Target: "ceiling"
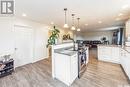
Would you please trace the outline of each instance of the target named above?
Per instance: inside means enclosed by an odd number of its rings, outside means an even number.
[[[24,12],[27,16],[25,18],[29,19],[45,24],[51,25],[51,21],[52,22],[57,26],[63,28],[64,20],[64,8],[68,8],[67,15],[67,20],[70,27],[72,25],[72,21],[71,14],[76,14],[75,17],[75,24],[77,24],[77,22],[76,18],[78,17],[82,18],[80,19],[80,23],[81,31],[94,30],[102,29],[105,28],[109,27],[120,26],[124,25],[125,21],[127,20],[130,15],[130,0],[17,0],[15,1],[16,9],[16,16],[21,17]],[[98,23],[100,21],[103,23]]]

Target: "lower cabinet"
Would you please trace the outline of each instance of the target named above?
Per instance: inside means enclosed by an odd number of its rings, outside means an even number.
[[[112,58],[111,59],[113,63],[118,63],[119,65],[120,61],[120,47],[116,47],[112,48],[111,46],[111,56]]]
[[[122,50],[121,49],[121,53],[120,62],[126,74],[129,78],[130,80],[130,53],[126,52],[128,51]]]
[[[98,60],[109,62],[115,63],[119,63],[120,61],[120,57],[119,59],[120,53],[120,48],[118,47],[104,46],[98,46]]]
[[[77,55],[73,55],[72,57],[71,55],[71,69],[70,70],[71,74],[70,79],[71,77],[70,82],[71,84],[75,79],[76,77],[77,79],[78,73],[78,59],[77,61],[78,57]]]
[[[73,82],[78,76],[78,56],[79,55],[75,54],[71,56],[66,55],[62,54],[55,53],[55,58],[54,62],[55,62],[54,66],[55,66],[54,70],[55,74],[55,78],[61,81],[67,85],[70,86]]]
[[[130,53],[123,49],[119,47],[104,46],[98,46],[98,60],[109,62],[121,64],[121,65],[123,68],[126,74],[129,78],[130,80]]]

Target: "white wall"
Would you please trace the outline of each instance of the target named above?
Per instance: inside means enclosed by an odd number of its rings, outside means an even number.
[[[15,25],[18,25],[30,27],[34,29],[34,61],[36,61],[46,58],[48,58],[48,49],[46,48],[48,36],[48,32],[47,25],[41,24],[34,21],[32,21],[20,18],[16,18],[15,21]]]
[[[110,43],[112,43],[112,39],[113,33],[112,31],[92,31],[94,32],[90,32],[80,33],[76,34],[76,39],[79,40],[101,40],[102,37],[106,37],[108,41],[109,39]]]
[[[63,41],[63,35],[70,34],[70,37],[73,38],[73,32],[70,30],[68,30],[60,29],[59,42],[60,43],[64,42]]]
[[[14,35],[14,31],[13,33],[14,26],[18,25],[16,26],[28,27],[32,27],[30,28],[34,29],[34,56],[33,54],[34,58],[34,61],[37,61],[41,59],[49,57],[48,56],[48,52],[46,47],[48,36],[48,28],[47,30],[46,25],[38,23],[34,21],[24,19],[20,18],[4,17],[0,17],[0,55],[4,55],[8,53],[10,54],[11,52],[11,54],[14,53],[15,44]]]
[[[9,53],[13,53],[14,51],[14,46],[13,33],[13,26],[12,28],[13,24],[13,20],[12,22],[13,18],[11,18],[1,17],[0,20],[0,55],[3,55]]]
[[[14,26],[29,27],[34,30],[34,47],[33,62],[46,58],[48,58],[48,49],[46,48],[48,36],[48,32],[49,30],[47,29],[47,25],[41,24],[37,22],[21,18],[11,17],[0,17],[0,55],[4,55],[8,53],[9,54],[13,54],[15,53],[14,48],[15,50],[15,41]],[[62,40],[62,36],[67,33],[69,33],[72,37],[73,35],[73,33],[71,31],[67,30],[60,29],[60,36],[59,40],[61,44]]]
[[[47,30],[43,28],[39,28],[41,29],[36,29],[35,32],[35,41],[34,42],[35,46],[34,50],[35,48],[34,53],[35,61],[40,60],[44,58],[48,58],[48,49],[46,48],[48,37],[48,30]]]

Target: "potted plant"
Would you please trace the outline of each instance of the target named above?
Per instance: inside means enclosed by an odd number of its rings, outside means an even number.
[[[57,29],[56,29],[55,25],[53,28],[54,28],[51,33],[51,36],[49,37],[47,47],[51,45],[57,44],[56,43],[57,38],[58,39],[60,31]]]

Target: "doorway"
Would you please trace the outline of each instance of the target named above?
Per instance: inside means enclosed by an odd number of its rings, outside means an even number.
[[[15,59],[14,57],[15,63],[15,67],[21,66],[29,63],[33,62],[33,29],[32,29],[28,27],[18,26],[14,26],[15,38]]]

